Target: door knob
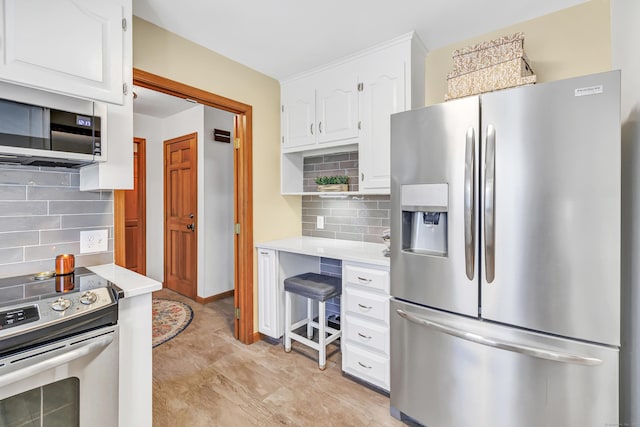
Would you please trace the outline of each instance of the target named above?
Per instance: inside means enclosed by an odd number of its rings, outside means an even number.
[[[189,224],[186,227],[186,228],[192,230],[190,231],[195,231],[195,224],[193,223]]]

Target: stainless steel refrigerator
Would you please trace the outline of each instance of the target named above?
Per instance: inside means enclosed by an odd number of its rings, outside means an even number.
[[[412,419],[429,427],[618,426],[618,362],[620,339],[620,162],[620,72],[611,72],[489,93],[393,115],[391,119],[391,295],[391,411],[394,416]]]

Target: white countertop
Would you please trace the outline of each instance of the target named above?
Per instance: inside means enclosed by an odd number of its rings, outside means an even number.
[[[381,243],[360,242],[344,240],[302,236],[259,243],[254,245],[259,248],[288,252],[330,258],[354,262],[359,262],[383,266],[390,266],[390,259],[384,256],[383,252],[385,245]]]
[[[127,298],[149,293],[162,289],[162,284],[155,280],[114,264],[102,264],[104,265],[91,266],[85,267],[97,274],[112,282],[124,291],[124,297]]]

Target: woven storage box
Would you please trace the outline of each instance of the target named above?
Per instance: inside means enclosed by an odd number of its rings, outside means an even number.
[[[453,70],[447,77],[454,77],[511,60],[519,58],[526,58],[524,51],[524,34],[519,32],[492,40],[469,46],[453,51]]]
[[[524,58],[518,58],[506,61],[495,65],[446,79],[448,90],[444,100],[449,100],[472,95],[528,84],[532,84],[536,82],[536,77]]]

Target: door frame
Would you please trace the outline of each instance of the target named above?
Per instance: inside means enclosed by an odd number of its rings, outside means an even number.
[[[141,263],[140,274],[146,275],[146,173],[146,139],[142,138],[134,137],[132,144],[138,144],[139,166],[138,172],[139,176],[139,185],[138,189],[140,222],[140,233],[143,237],[141,241],[143,247]],[[125,192],[130,190],[114,190],[114,263],[121,266],[126,266],[126,249],[125,230],[126,226],[125,209]]]
[[[133,67],[133,84],[139,86],[181,98],[193,100],[204,105],[231,112],[237,115],[241,132],[236,135],[237,143],[234,152],[234,160],[238,170],[234,172],[234,222],[239,225],[241,232],[234,235],[234,262],[235,280],[234,287],[236,312],[241,314],[236,316],[235,329],[236,338],[243,343],[250,344],[258,340],[261,336],[253,331],[254,325],[253,244],[253,200],[252,167],[252,106],[138,69]],[[124,238],[115,238],[114,251],[124,250]],[[114,209],[117,215],[120,209],[124,213],[124,206],[119,207],[117,198]],[[119,203],[123,204],[124,198]],[[120,226],[124,226],[123,220]]]

